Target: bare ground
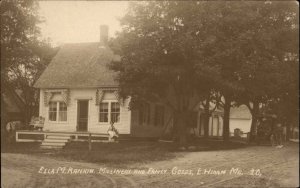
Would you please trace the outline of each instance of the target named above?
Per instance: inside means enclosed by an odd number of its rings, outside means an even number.
[[[8,188],[25,188],[72,187],[83,187],[87,188],[96,187],[160,187],[165,188],[172,187],[298,187],[299,183],[299,151],[298,144],[290,144],[280,149],[267,146],[255,146],[231,150],[188,152],[174,153],[178,156],[172,159],[154,162],[128,164],[126,168],[133,170],[134,169],[145,170],[145,174],[132,174],[126,175],[101,173],[83,174],[65,174],[61,173],[55,174],[45,174],[39,173],[41,166],[50,169],[56,169],[59,167],[69,167],[81,169],[86,168],[98,169],[105,167],[108,169],[117,169],[117,167],[109,165],[65,160],[51,156],[31,154],[1,153],[1,169],[2,173],[1,178],[1,187]],[[149,168],[160,170],[167,170],[166,174],[147,174]],[[190,172],[193,174],[185,175],[180,175],[172,174],[172,168],[175,173],[174,166],[182,172]],[[225,174],[219,175],[207,173],[209,169],[219,171],[226,170]],[[242,171],[243,175],[229,174],[232,168],[238,168]],[[253,175],[248,174],[251,169],[259,170],[260,173]],[[197,175],[198,168],[201,168],[201,173]],[[206,170],[206,173],[202,173]]]

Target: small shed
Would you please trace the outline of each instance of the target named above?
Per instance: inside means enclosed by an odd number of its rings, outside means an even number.
[[[24,113],[25,105],[23,100],[17,93],[14,89],[8,86],[4,88],[3,88],[1,92],[1,125],[4,124],[4,126],[7,122],[14,121],[23,121],[24,119]]]
[[[242,105],[238,107],[231,108],[230,113],[230,133],[232,137],[235,129],[238,129],[244,133],[250,132],[251,125],[252,121],[252,116],[247,106],[246,105]]]

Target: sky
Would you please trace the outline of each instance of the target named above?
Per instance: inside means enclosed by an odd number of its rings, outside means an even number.
[[[118,19],[124,15],[126,11],[128,2],[124,1],[39,1],[40,9],[39,14],[45,22],[39,25],[41,29],[42,38],[47,39],[49,38],[51,43],[55,46],[65,43],[95,42],[98,42],[100,39],[100,31],[99,26],[105,24],[109,26],[109,36],[112,37],[114,36],[116,31],[120,31],[121,29]]]

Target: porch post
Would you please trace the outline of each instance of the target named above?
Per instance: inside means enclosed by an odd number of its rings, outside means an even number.
[[[15,135],[16,139],[16,142],[18,142],[18,131],[16,131],[16,137]]]
[[[89,150],[90,152],[92,148],[91,137],[91,133],[89,133],[89,139],[88,137],[89,146]]]

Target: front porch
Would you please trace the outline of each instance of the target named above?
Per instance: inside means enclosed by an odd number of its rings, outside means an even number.
[[[69,142],[77,141],[90,142],[88,143],[97,142],[114,142],[114,140],[110,140],[108,134],[95,133],[87,132],[65,132],[49,131],[27,130],[20,130],[16,131],[16,142],[40,142],[41,144],[41,148],[46,149],[53,148],[60,149],[65,147]]]
[[[110,135],[101,133],[81,132],[72,132],[48,131],[28,130],[17,130],[16,133],[16,142],[41,142],[48,138],[50,136],[70,136],[71,140],[69,141],[88,141],[90,137],[92,142],[104,142],[108,141],[109,136]]]

